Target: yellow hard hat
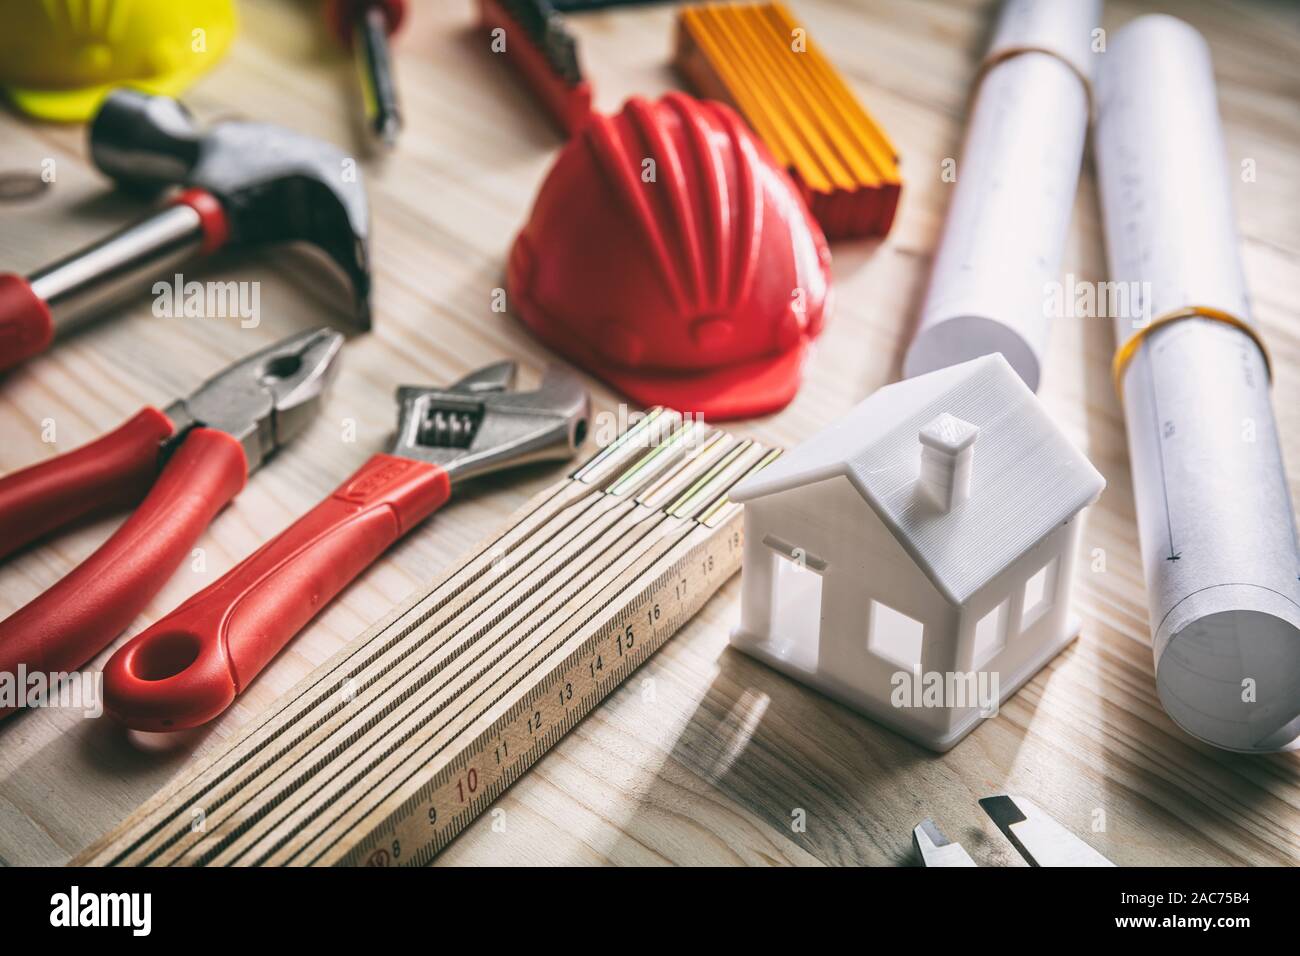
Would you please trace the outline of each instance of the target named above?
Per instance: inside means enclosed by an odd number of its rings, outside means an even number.
[[[236,28],[234,0],[4,0],[0,5],[0,84],[18,108],[43,120],[84,121],[94,114],[102,98],[114,87],[126,85],[155,94],[175,96],[218,60],[228,47]]]

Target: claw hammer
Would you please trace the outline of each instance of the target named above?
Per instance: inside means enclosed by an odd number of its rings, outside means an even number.
[[[28,276],[0,273],[0,372],[44,351],[54,339],[91,320],[154,277],[198,254],[209,254],[223,247],[300,241],[322,250],[351,282],[356,320],[364,328],[370,328],[369,215],[365,188],[354,164],[336,147],[275,125],[240,121],[219,122],[203,132],[179,101],[123,88],[108,96],[90,126],[90,153],[96,166],[126,190],[149,194],[180,185],[161,210]]]

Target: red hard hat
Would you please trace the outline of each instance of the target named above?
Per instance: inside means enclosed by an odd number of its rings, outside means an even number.
[[[561,151],[510,254],[506,284],[516,312],[544,343],[644,405],[661,404],[716,420],[753,416],[781,409],[796,393],[807,343],[820,332],[830,298],[830,255],[823,235],[787,175],[734,111],[722,104],[672,92],[655,103],[633,96],[616,117],[594,116]]]

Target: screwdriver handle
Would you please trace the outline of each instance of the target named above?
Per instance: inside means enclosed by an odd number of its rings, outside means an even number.
[[[0,478],[0,559],[51,532],[90,515],[133,505],[146,494],[157,476],[162,443],[175,432],[172,421],[157,408],[147,407],[119,427],[81,447]]]
[[[135,729],[158,731],[178,730],[203,724],[223,712],[278,652],[340,591],[400,537],[447,501],[451,490],[449,473],[434,464],[378,453],[321,503],[218,580],[117,650],[104,669],[105,708],[121,722]]]
[[[98,550],[52,587],[0,623],[0,673],[16,674],[21,665],[31,672],[66,672],[82,665],[111,642],[137,616],[181,563],[217,512],[243,488],[247,473],[246,459],[240,441],[222,431],[198,427],[190,431],[137,509]]]
[[[180,264],[195,254],[210,254],[226,243],[230,236],[228,219],[219,200],[203,189],[191,188],[176,194],[165,207],[25,277],[0,274],[0,371],[11,368],[47,349],[55,338],[99,316],[104,310],[149,287],[149,280]]]
[[[355,29],[371,9],[378,9],[386,19],[387,32],[390,36],[399,29],[405,17],[407,3],[403,0],[328,0],[325,9],[325,19],[330,31],[345,49],[351,49]]]

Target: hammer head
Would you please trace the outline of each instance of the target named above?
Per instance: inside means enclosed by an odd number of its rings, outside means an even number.
[[[220,122],[203,131],[183,105],[173,99],[122,89],[108,95],[90,128],[90,151],[97,167],[124,187],[149,194],[173,186],[199,187],[213,194],[226,210],[232,242],[249,245],[293,241],[305,242],[324,252],[343,271],[352,286],[358,319],[366,329],[370,324],[369,214],[365,189],[356,162],[334,146],[275,125],[240,121]]]

